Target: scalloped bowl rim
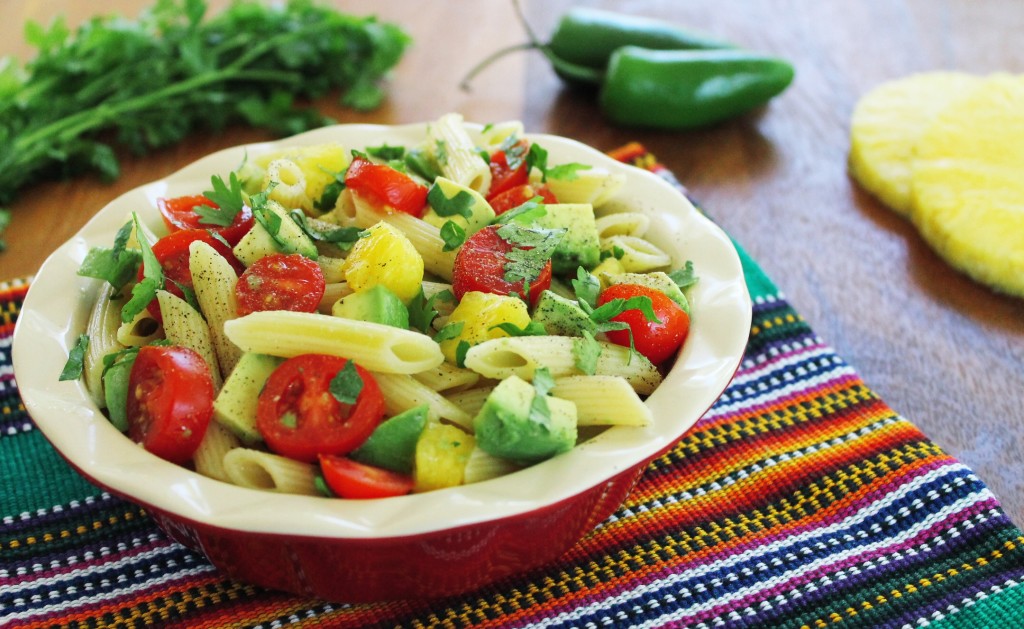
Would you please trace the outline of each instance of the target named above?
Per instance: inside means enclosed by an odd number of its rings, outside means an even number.
[[[100,282],[77,276],[76,270],[90,246],[109,246],[114,233],[134,209],[149,226],[163,230],[155,203],[157,197],[193,194],[206,188],[211,174],[225,174],[249,156],[288,146],[340,141],[348,149],[389,143],[411,145],[424,137],[426,123],[395,126],[362,124],[325,127],[281,140],[233,147],[206,156],[163,179],[126,192],[104,207],[71,239],[50,256],[33,279],[16,326],[13,349],[16,382],[31,417],[50,442],[74,466],[94,482],[117,494],[180,518],[230,530],[319,537],[379,539],[422,534],[522,515],[566,500],[650,460],[670,447],[708,410],[728,385],[739,365],[749,335],[751,304],[737,252],[728,237],[660,176],[617,161],[575,140],[544,134],[526,134],[548,150],[551,163],[582,162],[626,175],[627,181],[617,201],[647,213],[653,223],[651,239],[672,254],[674,264],[693,259],[700,282],[692,289],[693,317],[689,340],[663,383],[647,400],[656,420],[646,428],[613,427],[560,456],[505,477],[437,491],[379,500],[351,501],[281,494],[243,488],[214,480],[151,455],[116,430],[93,403],[82,381],[57,381],[71,346],[84,330],[88,311]],[[474,137],[483,127],[466,123]]]

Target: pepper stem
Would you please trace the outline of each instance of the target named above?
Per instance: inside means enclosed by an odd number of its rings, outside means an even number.
[[[472,68],[459,83],[460,89],[467,92],[471,91],[470,83],[478,74],[484,70],[494,62],[507,54],[523,50],[537,49],[539,46],[532,42],[526,42],[505,47],[490,54]]]

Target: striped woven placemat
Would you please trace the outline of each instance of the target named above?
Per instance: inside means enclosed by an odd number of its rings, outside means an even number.
[[[841,357],[816,335],[755,263],[740,251],[754,306],[750,340],[740,369],[720,400],[670,452],[652,463],[625,505],[579,544],[553,564],[452,599],[352,606],[298,598],[229,581],[197,554],[169,540],[138,507],[95,488],[67,467],[34,426],[19,399],[10,358],[11,335],[29,282],[0,283],[0,565],[0,627],[132,627],[154,625],[204,628],[310,626],[363,627],[833,627],[1024,627],[1024,539],[982,481],[885,404]],[[640,145],[629,145],[612,155],[676,180]]]

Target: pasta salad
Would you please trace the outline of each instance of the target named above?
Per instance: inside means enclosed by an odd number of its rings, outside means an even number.
[[[609,425],[646,425],[652,419],[643,399],[657,387],[690,330],[689,288],[696,280],[691,263],[679,264],[647,239],[647,215],[611,204],[625,177],[584,163],[549,164],[547,152],[513,121],[470,133],[459,114],[448,114],[431,123],[420,145],[347,147],[337,143],[290,147],[250,157],[231,173],[211,176],[211,190],[157,201],[166,232],[159,236],[132,214],[109,246],[90,249],[78,273],[105,282],[61,378],[83,378],[92,398],[116,427],[150,452],[210,477],[250,488],[355,499],[396,496],[487,480],[557,456]]]

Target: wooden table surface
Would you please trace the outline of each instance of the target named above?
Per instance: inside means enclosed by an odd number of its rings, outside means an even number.
[[[853,366],[882,399],[979,474],[1018,524],[1024,524],[1024,300],[999,295],[953,271],[925,245],[910,224],[888,211],[850,180],[846,167],[850,115],[858,98],[880,82],[923,71],[949,69],[985,74],[998,71],[1024,73],[1024,4],[1018,0],[851,0],[820,3],[789,0],[611,0],[584,4],[662,18],[791,60],[797,69],[794,85],[761,112],[705,130],[669,133],[616,128],[604,122],[593,99],[565,90],[537,52],[505,58],[477,79],[470,94],[457,89],[461,76],[487,52],[525,39],[506,0],[415,2],[411,0],[336,1],[350,13],[373,14],[402,25],[415,39],[389,84],[389,101],[373,114],[357,114],[324,102],[321,107],[341,122],[409,123],[430,120],[454,110],[477,122],[521,119],[530,131],[566,135],[606,151],[633,139],[643,142],[684,182],[713,218],[755,258],[819,335]],[[200,134],[180,146],[124,161],[122,178],[108,186],[89,178],[31,186],[12,206],[13,223],[6,233],[9,249],[0,256],[0,279],[28,276],[94,213],[122,192],[168,174],[208,152],[269,137],[252,129],[234,129],[216,136]],[[31,55],[20,30],[27,18],[47,22],[60,13],[76,26],[99,6],[74,0],[4,0],[4,20],[0,21],[0,54]],[[546,36],[571,3],[567,0],[524,0],[525,12],[537,32]],[[140,2],[121,0],[103,3],[105,10],[136,16]]]

